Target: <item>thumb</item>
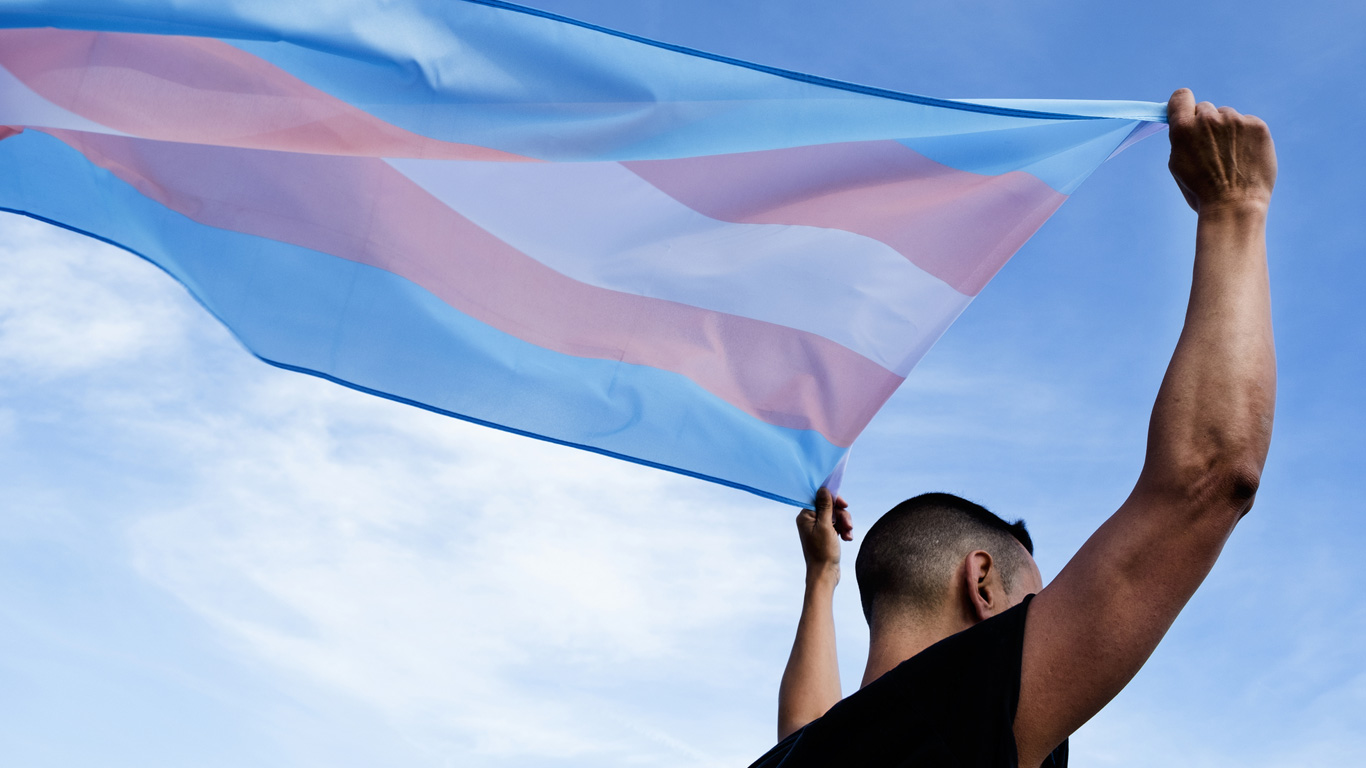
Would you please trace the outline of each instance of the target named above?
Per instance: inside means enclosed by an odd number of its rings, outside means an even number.
[[[1180,88],[1171,95],[1167,108],[1168,125],[1178,125],[1194,118],[1196,102],[1192,91],[1188,88]]]
[[[827,488],[823,487],[818,490],[815,502],[816,523],[817,529],[824,527],[833,527],[833,511],[834,505],[832,496]]]

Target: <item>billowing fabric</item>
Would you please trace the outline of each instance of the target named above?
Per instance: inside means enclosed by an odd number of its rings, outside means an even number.
[[[804,504],[841,466],[850,445],[923,354],[1003,264],[1099,164],[1164,121],[1163,105],[1138,102],[947,101],[864,88],[658,44],[503,3],[469,0],[0,0],[0,127],[0,207],[98,237],[146,258],[175,277],[261,360],[461,418],[720,482],[793,504]]]

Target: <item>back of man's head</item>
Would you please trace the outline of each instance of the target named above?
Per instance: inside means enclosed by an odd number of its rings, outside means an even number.
[[[882,516],[866,533],[856,560],[856,575],[865,617],[872,627],[875,618],[884,621],[908,614],[926,614],[940,611],[950,592],[951,583],[960,564],[969,553],[980,549],[990,554],[1007,592],[1027,568],[1020,544],[1032,555],[1033,544],[1022,520],[1010,524],[981,506],[949,493],[926,493],[903,502]]]

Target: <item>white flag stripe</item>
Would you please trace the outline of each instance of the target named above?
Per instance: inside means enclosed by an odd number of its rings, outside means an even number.
[[[58,128],[124,136],[128,134],[102,125],[60,107],[36,93],[5,68],[0,65],[0,125]]]
[[[692,305],[807,331],[834,341],[904,376],[971,300],[876,239],[844,231],[816,227],[722,222],[694,211],[616,163],[521,164],[394,159],[389,164],[465,217],[517,249],[564,275],[594,286]]]

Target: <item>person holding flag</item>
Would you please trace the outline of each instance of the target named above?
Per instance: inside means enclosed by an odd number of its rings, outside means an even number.
[[[814,506],[797,517],[807,569],[805,602],[779,696],[779,743],[751,768],[823,766],[1056,767],[1067,763],[1067,738],[1109,702],[1137,673],[1214,564],[1232,530],[1253,505],[1271,436],[1276,378],[1264,226],[1278,167],[1269,128],[1260,119],[1195,99],[1190,89],[1179,89],[1168,101],[1172,175],[1198,218],[1192,289],[1185,324],[1153,409],[1144,465],[1132,493],[1046,588],[1032,557],[1033,544],[1022,522],[1010,524],[976,504],[946,493],[923,494],[897,506],[872,525],[861,546],[855,569],[871,640],[862,689],[841,701],[831,600],[840,574],[840,539],[851,540],[852,522],[845,501],[822,489]]]

